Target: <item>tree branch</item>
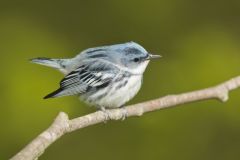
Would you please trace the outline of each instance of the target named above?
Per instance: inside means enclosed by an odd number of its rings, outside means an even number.
[[[216,86],[205,89],[200,90],[176,95],[171,95],[145,102],[127,106],[119,109],[106,110],[106,112],[101,111],[97,111],[93,113],[80,117],[69,120],[67,114],[61,111],[50,127],[43,132],[12,158],[12,160],[34,160],[38,158],[44,151],[50,145],[66,133],[72,132],[76,130],[110,120],[119,120],[123,118],[123,117],[140,116],[144,113],[155,111],[161,109],[173,107],[177,105],[183,104],[191,102],[209,99],[218,99],[224,102],[228,100],[228,92],[237,88],[240,87],[240,76],[234,78]]]

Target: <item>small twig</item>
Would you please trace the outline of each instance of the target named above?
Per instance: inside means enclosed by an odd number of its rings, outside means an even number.
[[[237,88],[240,87],[240,76],[234,78],[216,86],[201,90],[175,95],[171,95],[167,96],[157,99],[137,104],[127,106],[123,108],[107,110],[107,112],[97,111],[93,113],[80,117],[69,120],[67,114],[61,111],[51,126],[37,137],[11,159],[14,160],[33,160],[38,158],[44,151],[48,147],[59,138],[66,133],[72,132],[76,130],[100,123],[109,120],[118,120],[124,118],[122,117],[140,116],[144,113],[154,111],[161,109],[173,107],[177,105],[183,104],[191,102],[209,99],[214,99],[212,98],[218,99],[224,102],[228,100],[228,92]]]

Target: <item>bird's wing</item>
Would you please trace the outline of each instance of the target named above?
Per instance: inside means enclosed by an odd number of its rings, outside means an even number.
[[[62,96],[78,94],[84,93],[89,90],[92,89],[98,89],[106,87],[118,74],[120,70],[115,66],[100,60],[95,60],[90,62],[84,63],[64,77],[64,78],[60,83],[60,88],[56,91],[52,93],[45,97],[46,98]]]

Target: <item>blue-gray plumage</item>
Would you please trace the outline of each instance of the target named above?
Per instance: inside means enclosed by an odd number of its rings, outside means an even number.
[[[140,45],[134,42],[130,42],[126,43],[92,48],[83,51],[75,57],[70,59],[61,59],[39,58],[31,59],[32,62],[52,67],[57,69],[64,73],[65,75],[64,79],[60,82],[60,88],[46,96],[44,98],[49,98],[72,95],[79,95],[82,100],[99,108],[115,108],[120,107],[136,95],[140,88],[141,87],[143,74],[148,64],[150,59],[161,57],[158,55],[153,55],[149,53]]]

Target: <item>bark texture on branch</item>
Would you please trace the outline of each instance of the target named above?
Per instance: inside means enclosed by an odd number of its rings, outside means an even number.
[[[228,100],[228,95],[229,91],[236,89],[240,86],[240,75],[223,83],[216,86],[200,90],[184,93],[176,95],[171,95],[141,103],[136,104],[127,106],[119,109],[106,110],[106,112],[99,111],[80,117],[69,120],[68,116],[65,112],[60,112],[50,127],[44,131],[31,142],[11,159],[14,160],[34,160],[38,158],[44,151],[48,147],[59,138],[66,133],[72,132],[76,130],[100,123],[109,120],[119,120],[126,117],[136,116],[140,116],[144,113],[166,108],[173,107],[182,104],[197,101],[209,99],[218,99],[224,102]]]

